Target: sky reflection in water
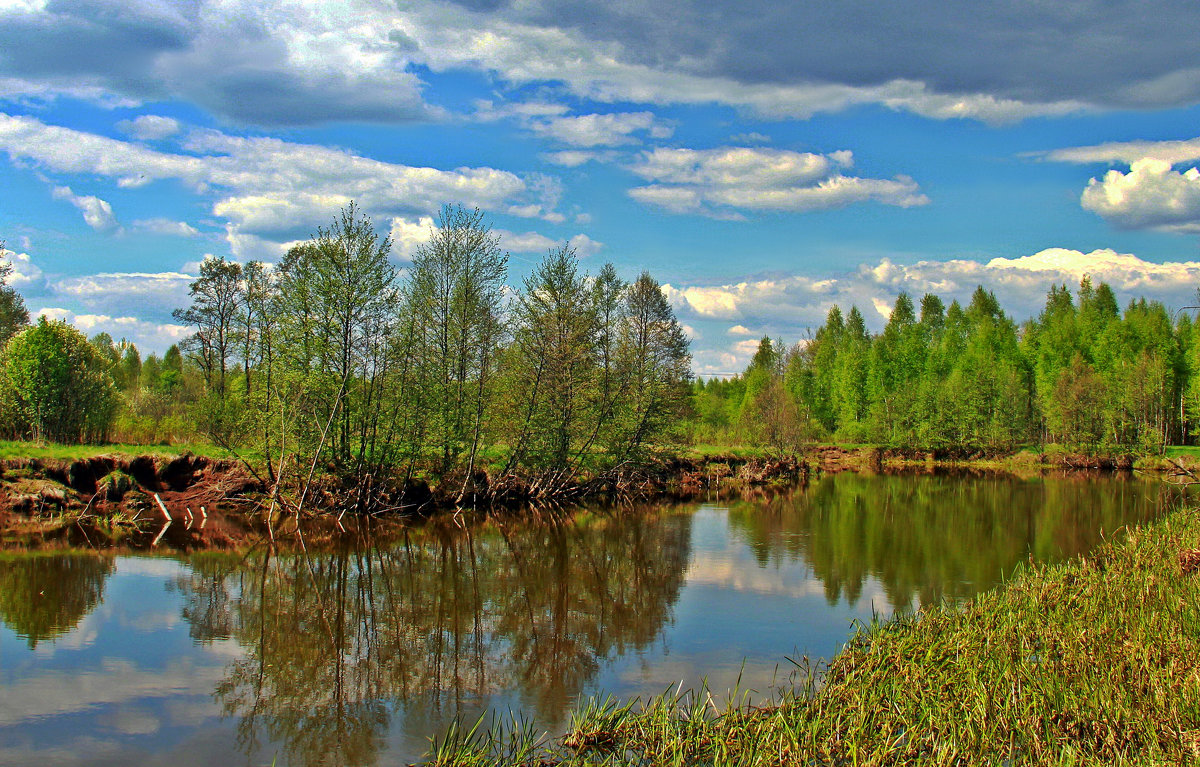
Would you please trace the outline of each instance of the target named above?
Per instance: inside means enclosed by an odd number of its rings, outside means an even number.
[[[1036,479],[837,475],[785,497],[614,514],[582,513],[558,527],[508,521],[464,530],[432,524],[386,544],[319,554],[315,557],[205,554],[181,560],[163,557],[21,556],[0,559],[0,765],[53,765],[372,764],[416,760],[456,715],[471,720],[485,712],[517,711],[550,729],[560,728],[571,706],[590,695],[645,696],[707,680],[716,695],[736,686],[762,695],[789,678],[789,655],[831,656],[848,637],[854,622],[943,599],[961,599],[993,585],[1026,559],[1051,560],[1084,552],[1122,525],[1158,516],[1176,496],[1166,485],[1139,479]]]

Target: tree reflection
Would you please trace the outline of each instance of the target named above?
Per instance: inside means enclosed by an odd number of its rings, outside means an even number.
[[[35,648],[38,642],[58,638],[73,630],[84,617],[100,603],[105,582],[114,569],[113,559],[86,554],[51,555],[0,559],[0,618],[20,637],[27,640],[30,649]]]
[[[238,717],[239,744],[251,755],[264,737],[283,746],[289,764],[370,764],[377,761],[393,711],[404,707],[404,728],[432,735],[446,718],[485,710],[490,696],[515,690],[544,723],[555,723],[609,657],[650,644],[666,622],[683,582],[689,554],[690,517],[637,511],[618,519],[581,512],[564,524],[492,523],[478,527],[433,526],[408,532],[400,542],[304,556],[257,555],[229,574],[213,578],[214,571],[180,580],[194,637],[233,636],[248,652],[230,665],[215,693],[226,715]]]
[[[828,602],[857,601],[869,576],[880,581],[892,605],[910,605],[916,596],[926,605],[946,598],[961,599],[991,587],[1024,560],[1052,561],[1086,552],[1099,543],[1101,536],[1160,515],[1179,493],[1163,483],[1115,477],[1099,483],[1082,476],[1023,479],[1011,476],[966,477],[961,475],[877,476],[846,473],[824,476],[796,494],[753,503],[734,503],[730,511],[731,526],[744,537],[762,565],[774,557],[807,562],[824,586]]]

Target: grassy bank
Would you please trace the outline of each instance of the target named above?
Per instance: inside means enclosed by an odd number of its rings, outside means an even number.
[[[210,443],[201,442],[189,444],[159,445],[106,443],[102,444],[84,444],[38,443],[27,441],[0,440],[0,459],[14,459],[64,460],[68,461],[83,460],[103,455],[123,455],[127,456],[150,455],[178,455],[188,452],[214,458],[230,457],[229,451]]]
[[[500,728],[488,733],[452,733],[435,747],[434,762],[440,765],[528,764],[731,765],[1014,765],[1199,764],[1200,760],[1200,560],[1200,513],[1186,508],[1103,547],[1089,557],[1059,565],[1024,568],[1006,586],[981,595],[961,607],[941,607],[865,629],[803,690],[786,694],[771,708],[735,707],[719,712],[706,693],[661,698],[642,705],[594,704],[578,714],[566,739],[546,740],[520,728]]]

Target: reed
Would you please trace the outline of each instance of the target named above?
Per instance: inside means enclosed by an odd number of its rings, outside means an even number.
[[[526,724],[452,731],[429,756],[438,767],[496,765],[1091,765],[1200,764],[1200,544],[1200,517],[1195,509],[1179,509],[1153,525],[1128,531],[1087,557],[1061,564],[1022,566],[1005,585],[959,605],[946,604],[862,627],[828,666],[800,662],[799,682],[762,706],[735,699],[719,707],[707,690],[665,694],[645,702],[592,701],[575,713],[565,737],[550,739]]]

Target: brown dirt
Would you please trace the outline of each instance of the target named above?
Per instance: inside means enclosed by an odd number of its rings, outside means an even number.
[[[101,456],[75,461],[12,459],[0,462],[0,547],[26,548],[63,545],[142,548],[157,545],[186,550],[235,546],[258,534],[258,515],[248,515],[261,488],[239,463],[186,454],[175,456]],[[109,499],[99,485],[101,480],[115,470],[132,477],[134,485],[118,499]],[[157,493],[173,519],[159,539],[167,520],[154,497]]]

